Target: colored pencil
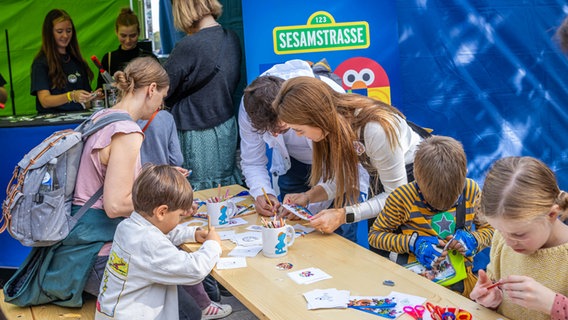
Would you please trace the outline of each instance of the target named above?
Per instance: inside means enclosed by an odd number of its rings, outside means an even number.
[[[272,208],[273,206],[273,205],[268,196],[264,188],[262,188],[263,193],[268,203]]]
[[[488,290],[503,284],[501,281],[498,281],[494,283],[488,287],[487,286],[487,290]]]

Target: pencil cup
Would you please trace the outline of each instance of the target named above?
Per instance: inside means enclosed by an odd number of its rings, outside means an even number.
[[[262,227],[262,239],[263,247],[262,252],[264,256],[272,258],[276,258],[285,256],[288,252],[288,248],[294,243],[295,231],[293,227],[289,225],[284,226],[279,228],[270,228]]]
[[[227,201],[223,201],[221,202],[217,202],[207,203],[207,213],[211,222],[212,226],[218,226],[227,225],[232,217],[237,213],[237,206],[233,202]]]

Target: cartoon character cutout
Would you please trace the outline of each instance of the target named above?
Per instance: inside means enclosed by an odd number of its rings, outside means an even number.
[[[286,252],[284,249],[286,245],[285,241],[286,237],[286,233],[284,232],[280,232],[278,235],[278,241],[275,247],[276,248],[275,253],[276,254],[282,254]]]
[[[364,57],[354,57],[346,60],[339,64],[333,72],[342,78],[343,88],[348,92],[361,94],[379,100],[391,105],[390,81],[385,71],[381,65],[374,60]]]
[[[220,210],[219,223],[221,225],[223,225],[228,223],[227,218],[228,220],[227,211],[227,206],[221,206]]]

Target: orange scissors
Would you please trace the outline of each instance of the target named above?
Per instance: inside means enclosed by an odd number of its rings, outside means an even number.
[[[437,320],[472,320],[472,315],[467,311],[462,309],[456,308],[443,308],[439,306],[433,304],[429,302],[426,302],[426,309],[430,312],[432,319]]]
[[[405,306],[403,307],[403,311],[407,314],[413,317],[413,319],[418,320],[423,320],[423,315],[425,311],[425,307],[421,305],[417,305],[413,307],[411,306]]]

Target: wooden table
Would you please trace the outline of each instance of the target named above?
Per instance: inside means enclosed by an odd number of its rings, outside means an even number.
[[[385,296],[394,291],[423,297],[432,303],[444,306],[458,306],[471,312],[474,319],[486,320],[506,318],[464,297],[430,281],[362,247],[335,234],[323,235],[317,231],[296,239],[287,256],[280,258],[266,258],[260,252],[255,258],[247,258],[247,268],[220,270],[214,269],[211,274],[253,313],[261,319],[372,319],[377,320],[383,318],[353,309],[330,309],[308,310],[303,293],[316,289],[335,288],[339,290],[349,290],[352,296]],[[287,272],[316,266],[334,278],[307,285],[298,285],[287,276]],[[244,217],[249,223],[248,225],[235,227],[236,233],[245,232],[247,226],[253,224],[261,224],[258,216],[255,214]],[[195,196],[203,200],[216,195],[217,189],[197,191]],[[223,258],[236,246],[230,241],[222,241]],[[282,262],[293,263],[293,269],[284,271],[278,270],[276,265]],[[199,248],[199,244],[184,244],[182,249],[193,252]],[[245,189],[239,186],[231,186],[230,194],[235,194]],[[395,281],[395,287],[390,287],[382,284],[385,279]],[[408,315],[403,315],[397,319],[412,319]],[[228,230],[225,228],[216,230]]]

